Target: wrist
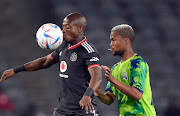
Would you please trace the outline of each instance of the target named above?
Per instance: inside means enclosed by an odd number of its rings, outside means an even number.
[[[93,97],[94,95],[94,90],[91,88],[87,88],[86,93],[85,91],[84,96],[86,96]]]
[[[112,83],[113,83],[115,79],[116,78],[112,77],[108,80]]]
[[[22,66],[20,66],[13,68],[13,70],[15,74],[22,71],[26,71],[26,70],[23,64]]]

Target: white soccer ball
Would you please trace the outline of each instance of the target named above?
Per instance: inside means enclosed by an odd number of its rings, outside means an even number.
[[[43,24],[37,31],[36,36],[36,40],[38,44],[42,49],[53,50],[57,48],[62,44],[63,38],[63,33],[60,27],[55,24],[49,23],[45,24]]]

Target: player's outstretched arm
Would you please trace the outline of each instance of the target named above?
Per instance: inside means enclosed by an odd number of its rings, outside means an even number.
[[[53,60],[49,54],[48,56],[47,56],[40,58],[37,59],[33,61],[27,63],[21,66],[17,67],[13,69],[9,69],[5,71],[4,72],[1,77],[0,82],[2,82],[2,81],[7,79],[8,78],[12,77],[13,76],[17,73],[23,71],[34,71],[42,69],[47,68],[54,64]]]
[[[123,93],[132,98],[136,100],[137,101],[139,101],[141,99],[142,95],[142,94],[139,90],[134,87],[126,85],[116,79],[112,76],[111,71],[109,68],[110,67],[104,66],[101,67],[105,70],[105,75],[108,81],[109,81],[119,90]]]
[[[109,91],[108,91],[104,94],[103,92],[102,94],[101,87],[100,87],[96,90],[95,95],[97,98],[98,96],[98,99],[102,102],[107,105],[111,105],[113,102],[115,98],[115,95],[113,94]]]
[[[91,96],[94,95],[94,91],[96,91],[100,86],[100,84],[102,80],[101,67],[97,66],[93,66],[95,67],[92,67],[88,69],[91,76],[90,84],[88,88],[84,94],[83,98],[81,99],[79,103],[83,110],[85,108],[86,110],[87,115],[89,111],[92,113],[92,111],[94,108],[91,102]]]
[[[47,55],[47,56],[39,58],[33,61],[29,62],[25,64],[24,65],[24,66],[27,72],[28,71],[34,71],[46,68],[48,68],[54,64],[53,59],[52,60],[51,55]]]

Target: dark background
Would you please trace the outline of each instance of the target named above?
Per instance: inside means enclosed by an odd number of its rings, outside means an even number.
[[[85,34],[88,40],[93,43],[100,53],[101,63],[110,67],[116,62],[120,61],[120,57],[113,57],[110,51],[107,50],[110,44],[109,37],[111,28],[116,25],[124,23],[130,25],[134,28],[136,35],[134,46],[135,51],[143,57],[148,63],[150,67],[150,77],[154,103],[158,116],[165,116],[164,113],[170,104],[171,100],[176,98],[176,105],[179,106],[180,88],[180,41],[180,0],[108,0],[29,0],[0,0],[0,8],[1,12],[0,19],[0,75],[6,69],[12,68],[43,56],[47,55],[53,51],[44,50],[39,47],[36,41],[35,35],[38,28],[45,23],[55,23],[61,27],[63,18],[71,12],[80,12],[86,17],[88,25],[85,31]],[[35,72],[28,72],[20,73],[0,84],[1,91],[3,91],[10,99],[13,105],[13,111],[0,110],[0,112],[5,113],[1,116],[50,116],[57,104],[58,98],[58,66],[57,64],[48,69],[42,70]],[[119,114],[117,100],[109,107],[98,101],[100,116],[118,116]],[[104,90],[107,82],[103,75],[102,89]],[[27,112],[35,113],[31,115]],[[2,100],[0,96],[0,102]]]

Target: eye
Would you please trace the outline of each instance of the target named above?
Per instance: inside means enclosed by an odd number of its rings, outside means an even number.
[[[63,25],[62,28],[64,29],[68,29],[69,31],[70,27],[69,25]]]
[[[115,39],[113,38],[111,38],[111,41],[115,41]]]

